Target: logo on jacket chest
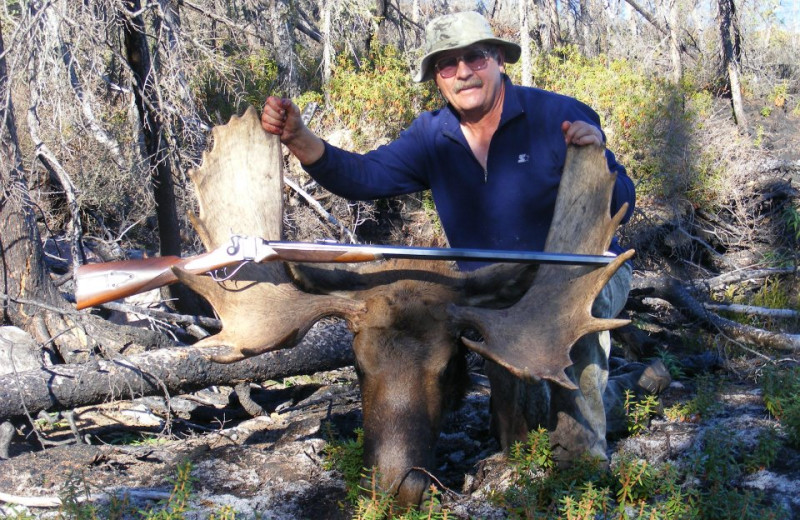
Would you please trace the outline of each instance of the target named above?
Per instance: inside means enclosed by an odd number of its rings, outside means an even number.
[[[530,155],[526,153],[521,153],[523,154],[519,154],[517,160],[517,164],[524,164],[529,162],[530,160]]]

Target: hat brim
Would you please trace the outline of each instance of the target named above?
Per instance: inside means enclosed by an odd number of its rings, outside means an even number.
[[[454,46],[435,50],[427,54],[422,58],[417,72],[413,78],[413,81],[419,83],[427,81],[434,78],[433,68],[432,64],[437,56],[445,52],[455,50],[462,49],[478,43],[487,43],[502,48],[504,52],[504,61],[507,63],[516,63],[519,59],[521,55],[521,47],[516,43],[506,40],[498,38],[483,38],[476,40],[467,42]]]

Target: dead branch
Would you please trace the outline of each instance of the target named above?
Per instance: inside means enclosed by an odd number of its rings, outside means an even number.
[[[793,274],[797,272],[795,268],[766,268],[762,269],[744,269],[722,274],[715,277],[704,280],[701,284],[711,289],[714,289],[725,285],[749,281],[753,281],[777,275],[786,275]]]
[[[330,213],[324,209],[324,207],[307,192],[300,187],[296,182],[287,177],[284,177],[284,182],[302,197],[309,205],[313,209],[328,222],[341,232],[346,235],[350,243],[356,244],[359,243],[358,239],[352,232]]]
[[[654,276],[636,280],[632,283],[635,289],[653,292],[660,297],[670,302],[680,310],[718,330],[734,340],[758,346],[793,352],[800,351],[800,335],[774,332],[742,324],[723,318],[707,309],[696,299],[682,283],[672,277],[664,276]]]
[[[727,312],[773,318],[795,318],[800,317],[800,312],[790,309],[777,309],[754,306],[737,304],[721,304],[705,303],[704,308],[717,312]]]
[[[244,33],[254,37],[263,44],[265,41],[265,36],[238,24],[226,16],[220,15],[213,11],[205,8],[189,0],[183,0],[182,4],[212,19],[225,25],[234,30],[234,33]]]
[[[120,489],[113,492],[84,495],[79,495],[74,498],[79,502],[83,502],[87,501],[92,502],[108,498],[112,496],[122,497],[127,496],[134,499],[145,500],[167,500],[171,498],[171,493],[164,491],[146,490]],[[0,501],[6,503],[19,505],[27,507],[46,508],[55,508],[63,506],[62,498],[58,496],[26,496],[14,495],[0,492]]]
[[[100,306],[101,308],[118,312],[129,313],[162,320],[180,325],[195,325],[213,329],[220,329],[222,321],[212,318],[174,313],[153,309],[144,308],[139,306],[110,302]]]

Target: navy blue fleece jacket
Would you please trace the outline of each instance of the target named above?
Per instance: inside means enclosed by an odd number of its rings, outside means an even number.
[[[367,200],[431,189],[439,216],[451,247],[508,250],[542,250],[550,226],[566,153],[566,145],[560,127],[563,121],[585,121],[600,128],[599,117],[590,107],[572,98],[535,88],[516,86],[505,76],[505,96],[500,124],[491,141],[485,170],[473,154],[460,128],[458,115],[449,107],[421,114],[395,141],[362,155],[345,151],[325,143],[325,152],[319,160],[306,167],[306,171],[322,185],[334,193],[352,200]],[[617,163],[613,153],[606,151],[609,169],[617,174],[611,209],[612,215],[627,201],[629,206],[624,222],[633,213],[635,197],[634,187],[623,166]],[[483,264],[460,263],[461,269],[473,269]],[[615,238],[610,250],[622,252]]]

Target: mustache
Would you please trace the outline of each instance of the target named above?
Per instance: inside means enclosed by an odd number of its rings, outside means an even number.
[[[483,86],[483,83],[480,78],[474,77],[464,81],[457,80],[453,86],[453,90],[456,94],[465,89],[475,87],[479,88]]]

